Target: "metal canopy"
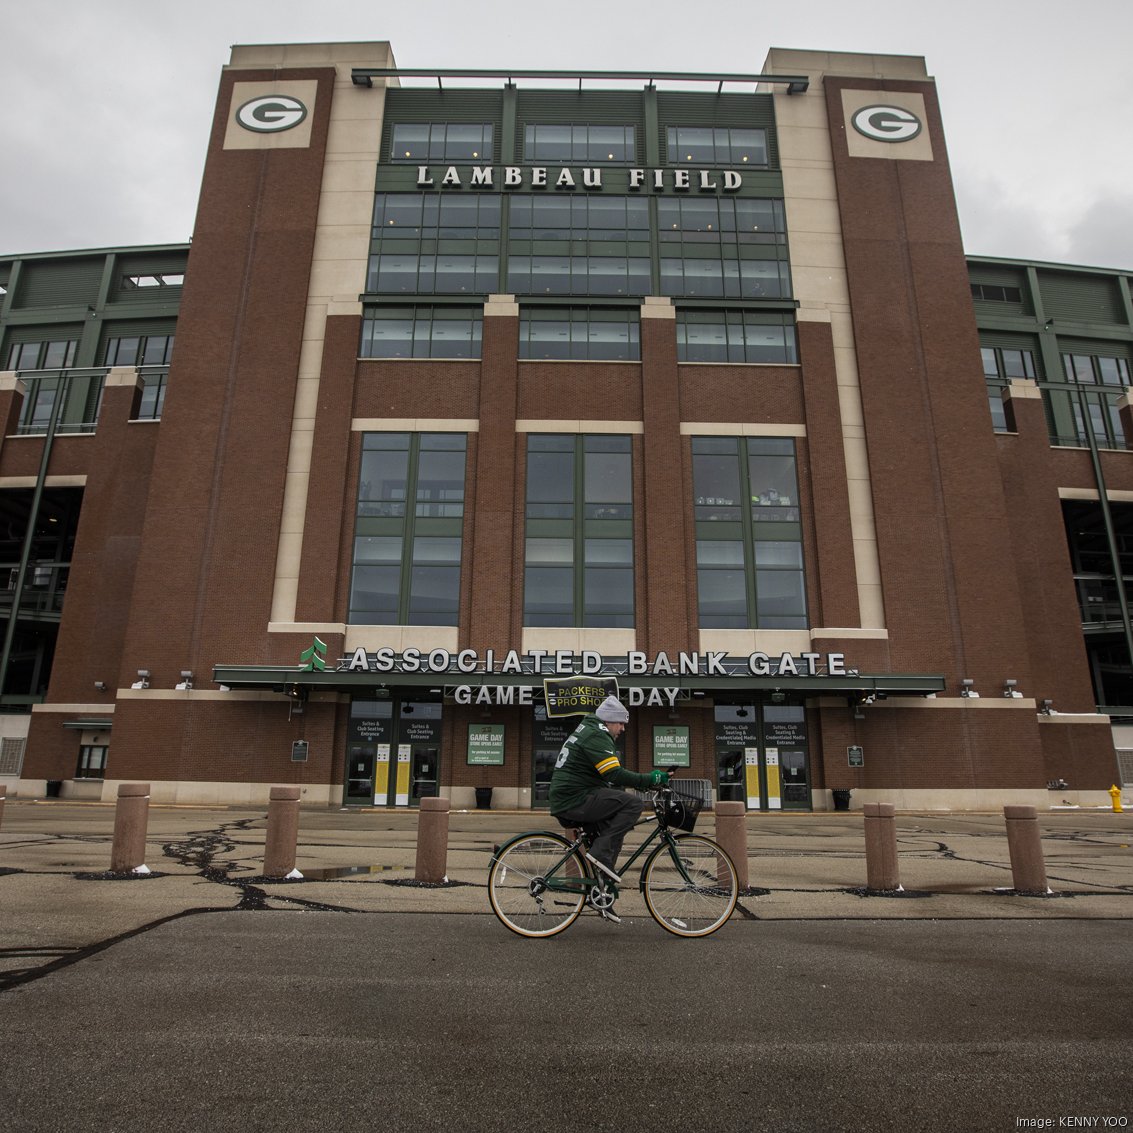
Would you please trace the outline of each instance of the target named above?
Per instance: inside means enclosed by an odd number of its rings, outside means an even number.
[[[443,690],[457,686],[500,686],[505,687],[540,686],[546,674],[524,673],[399,672],[391,673],[338,670],[310,671],[297,668],[248,665],[215,665],[212,680],[231,689],[285,692],[290,690],[350,692],[401,687]],[[745,672],[720,675],[645,675],[611,672],[605,666],[599,677],[616,677],[623,688],[676,688],[686,692],[785,691],[813,695],[867,695],[876,694],[922,696],[945,691],[946,683],[943,675],[894,673],[797,676],[781,675],[754,676]]]
[[[372,88],[374,79],[435,78],[439,89],[443,89],[442,78],[476,79],[504,79],[509,86],[519,79],[577,80],[581,91],[583,82],[636,81],[644,80],[650,88],[658,81],[715,84],[719,94],[725,83],[786,85],[788,94],[805,93],[809,86],[809,78],[805,76],[777,76],[753,74],[719,74],[643,71],[565,71],[549,70],[433,69],[367,68],[357,67],[352,69],[352,81],[355,86]]]

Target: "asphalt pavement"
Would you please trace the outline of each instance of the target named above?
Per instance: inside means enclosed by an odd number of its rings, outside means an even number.
[[[1127,1128],[1133,1114],[1129,920],[1133,917],[1133,815],[1078,810],[1039,815],[1050,895],[1014,894],[1002,815],[898,815],[901,896],[867,895],[862,817],[857,812],[748,818],[750,890],[727,926],[705,940],[681,940],[660,930],[631,891],[620,900],[621,927],[587,914],[553,941],[529,941],[508,933],[487,908],[485,877],[493,846],[513,833],[545,824],[538,814],[493,811],[451,814],[446,884],[422,887],[415,880],[416,813],[302,811],[297,862],[303,881],[263,879],[265,811],[151,807],[145,876],[109,874],[114,807],[9,799],[0,829],[0,1127],[15,1133],[61,1130],[337,1129],[586,1130],[1001,1130],[1027,1128]]]

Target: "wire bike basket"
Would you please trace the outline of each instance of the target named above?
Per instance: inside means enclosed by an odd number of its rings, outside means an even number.
[[[666,806],[666,823],[669,827],[692,833],[694,829],[698,818],[704,804],[702,797],[698,794],[687,794],[678,787],[674,787],[673,794]]]

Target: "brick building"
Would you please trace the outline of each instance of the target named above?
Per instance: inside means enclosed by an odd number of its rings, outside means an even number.
[[[974,808],[1020,802],[1099,801],[1117,774],[1112,725],[1130,672],[1120,556],[1120,500],[1133,498],[1124,427],[1132,319],[1125,275],[964,258],[935,87],[920,58],[771,51],[761,76],[406,72],[383,43],[237,47],[222,75],[192,245],[3,258],[0,479],[10,580],[1,725],[13,793],[111,797],[122,780],[148,780],[158,801],[261,802],[272,784],[301,783],[307,803],[399,806],[439,792],[466,806],[491,786],[494,805],[538,807],[570,721],[546,713],[543,680],[581,674],[615,680],[633,712],[624,759],[637,770],[664,763],[757,810],[828,808],[834,789],[907,807]],[[1086,634],[1079,592],[1121,608]],[[1075,275],[1046,318],[1041,284],[1061,272]],[[1064,381],[1063,354],[1087,369]]]

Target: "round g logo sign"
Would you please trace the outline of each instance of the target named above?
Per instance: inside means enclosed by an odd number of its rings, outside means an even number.
[[[255,132],[278,132],[292,128],[300,124],[307,115],[307,108],[302,102],[293,97],[282,95],[260,96],[243,104],[236,112],[236,120],[245,129]]]
[[[876,105],[862,108],[854,112],[851,118],[851,123],[857,132],[872,140],[884,142],[901,142],[910,140],[918,135],[922,129],[922,122],[910,111],[896,106]]]

